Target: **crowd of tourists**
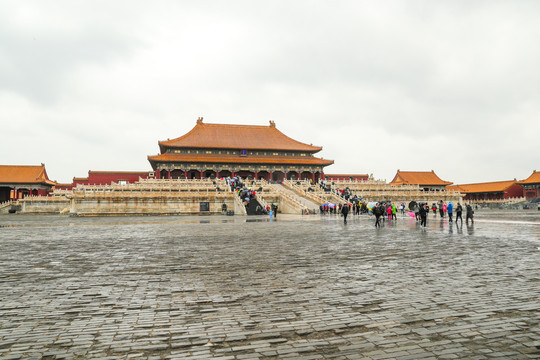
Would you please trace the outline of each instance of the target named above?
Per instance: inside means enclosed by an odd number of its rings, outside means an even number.
[[[438,204],[434,202],[431,206],[431,209],[433,212],[434,217],[436,217],[438,212],[440,217],[444,218],[448,217],[449,224],[454,222],[453,214],[454,216],[454,206],[452,202],[450,202],[447,204],[441,200]],[[420,203],[417,208],[415,212],[415,216],[417,220],[420,219],[421,225],[426,226],[426,221],[430,211],[430,206],[426,203]],[[458,226],[463,223],[462,212],[463,214],[463,206],[458,202],[456,208],[455,206],[456,223]],[[474,211],[471,205],[467,204],[465,207],[466,213],[466,222],[468,225],[470,220],[474,224]]]
[[[426,203],[421,203],[411,202],[409,205],[410,211],[405,214],[406,210],[406,206],[404,202],[397,204],[390,202],[366,202],[361,199],[354,197],[350,197],[351,202],[341,203],[326,203],[320,206],[319,210],[321,215],[335,214],[343,216],[345,224],[349,213],[354,216],[365,214],[375,217],[375,227],[381,227],[387,219],[389,221],[397,220],[397,214],[399,213],[403,216],[411,216],[424,227],[427,225],[427,218],[431,209],[433,212],[433,217],[448,218],[449,223],[454,223],[454,209],[455,211],[455,221],[458,226],[463,223],[462,214],[464,210],[463,206],[458,202],[456,208],[451,201],[447,204],[441,200],[438,204],[433,203],[431,207]],[[465,205],[466,217],[466,223],[474,223],[474,211],[470,204]]]
[[[256,199],[257,192],[258,191],[250,187],[249,187],[243,182],[241,177],[237,176],[238,177],[228,178],[226,180],[227,185],[230,186],[231,190],[237,194],[242,201],[246,209],[247,210],[250,203],[252,199]],[[274,203],[271,205],[261,206],[258,202],[255,211],[256,215],[269,215],[275,217],[277,217],[278,205]],[[261,191],[262,187],[258,190]]]
[[[319,186],[327,192],[331,192],[344,200],[344,203],[332,203],[328,202],[320,205],[319,209],[320,215],[327,215],[331,214],[343,216],[345,224],[349,214],[356,216],[366,214],[375,217],[375,227],[381,227],[387,219],[389,221],[397,220],[397,214],[399,213],[403,216],[411,216],[424,227],[427,225],[427,219],[431,209],[434,217],[448,218],[449,223],[454,223],[454,209],[455,211],[455,220],[456,224],[463,223],[462,212],[463,214],[463,206],[458,202],[456,208],[451,201],[447,203],[441,200],[437,203],[432,203],[431,207],[428,203],[417,203],[413,201],[408,205],[410,211],[406,211],[406,206],[404,202],[397,204],[390,201],[370,202],[366,202],[361,197],[355,196],[347,186],[345,189],[333,188],[324,181],[319,181]],[[251,200],[255,198],[257,193],[254,189],[246,187],[240,177],[226,178],[226,180],[232,191],[236,192],[247,208]],[[272,207],[269,206],[263,207],[259,205],[256,210],[257,214],[270,214],[275,216],[277,212],[277,204],[272,204]],[[466,216],[466,223],[468,224],[470,220],[474,224],[474,211],[469,203],[465,206]]]

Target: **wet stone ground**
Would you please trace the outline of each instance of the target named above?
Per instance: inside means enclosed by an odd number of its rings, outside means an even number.
[[[420,229],[413,219],[401,217],[377,230],[368,216],[350,220],[348,226],[335,216],[285,217],[271,222],[266,218],[215,217],[120,218],[81,218],[11,215],[0,216],[0,359],[260,359],[539,359],[540,351],[540,215],[532,213],[478,213],[475,226],[456,227],[430,215],[427,229]]]

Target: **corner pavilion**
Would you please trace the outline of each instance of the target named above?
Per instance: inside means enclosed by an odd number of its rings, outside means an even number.
[[[232,177],[236,176],[249,177],[271,181],[281,181],[285,179],[310,179],[315,182],[324,177],[324,167],[333,164],[334,160],[327,160],[313,156],[322,149],[322,147],[310,145],[292,139],[285,135],[276,128],[275,123],[271,120],[269,126],[210,124],[203,123],[203,118],[199,118],[194,128],[186,134],[177,138],[158,142],[161,154],[147,157],[156,174],[156,178],[183,178],[190,179]]]
[[[433,170],[429,171],[402,171],[398,169],[398,170],[394,178],[390,183],[390,185],[417,185],[422,188],[426,191],[444,191],[448,185],[452,185],[452,182],[445,181],[441,179],[437,176]]]

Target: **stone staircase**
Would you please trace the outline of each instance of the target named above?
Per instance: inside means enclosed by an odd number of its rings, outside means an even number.
[[[273,184],[273,187],[280,193],[284,194],[288,197],[293,199],[300,204],[307,208],[310,212],[315,213],[318,211],[320,204],[319,204],[313,200],[301,195],[299,192],[295,191],[286,185],[282,184]]]
[[[327,203],[333,203],[337,204],[344,203],[347,201],[345,199],[333,192],[328,192],[324,191],[321,187],[317,185],[313,185],[306,181],[293,181],[289,180],[282,183],[287,187],[298,195],[307,199],[318,205],[317,207],[322,204]]]
[[[11,212],[20,211],[20,203],[17,201],[13,201],[9,200],[0,204],[0,213],[5,214],[6,214]]]
[[[257,207],[261,208],[262,210],[262,204],[260,204],[256,197],[255,197],[251,199],[246,207],[246,211],[247,215],[261,215],[262,213],[261,211],[257,212]]]

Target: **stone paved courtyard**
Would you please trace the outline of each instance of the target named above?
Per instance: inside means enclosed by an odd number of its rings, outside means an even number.
[[[400,218],[377,231],[370,217],[353,218],[346,227],[339,218],[331,216],[283,217],[271,222],[264,218],[216,217],[124,218],[81,218],[11,215],[0,216],[0,359],[206,359],[210,358],[229,359],[539,359],[540,355],[540,218],[537,214],[479,213],[475,226],[458,228],[430,215],[427,229],[420,229],[412,218]]]

